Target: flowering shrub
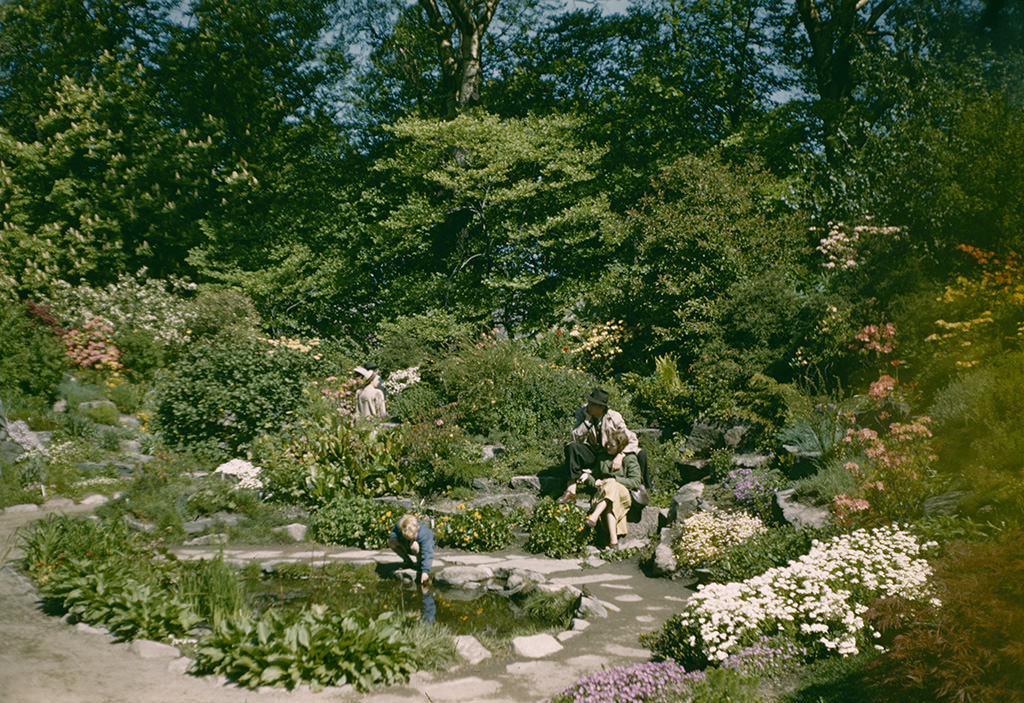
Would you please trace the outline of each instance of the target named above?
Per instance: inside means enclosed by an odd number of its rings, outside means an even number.
[[[824,529],[816,529],[807,527],[797,530],[787,524],[760,532],[741,543],[728,548],[715,562],[710,568],[709,580],[713,582],[723,582],[742,581],[763,573],[769,568],[782,566],[808,552],[816,540],[824,539],[835,534]]]
[[[67,355],[70,360],[81,367],[107,371],[116,371],[123,367],[119,360],[121,355],[112,340],[114,329],[111,323],[103,317],[96,316],[91,318],[80,328],[73,328],[64,333],[63,338]]]
[[[681,701],[693,683],[704,679],[704,673],[700,671],[689,672],[674,662],[646,662],[627,666],[613,667],[582,677],[571,686],[552,698],[552,703],[642,703],[672,699],[677,695]]]
[[[729,656],[720,666],[725,669],[730,669],[742,674],[766,677],[776,676],[800,663],[807,654],[802,648],[787,640],[763,636],[754,643]]]
[[[214,473],[238,477],[238,487],[245,489],[258,489],[263,487],[263,482],[260,477],[261,469],[250,462],[239,459],[234,459],[230,461],[222,464],[216,468]]]
[[[865,625],[864,616],[872,599],[891,595],[919,601],[929,595],[927,582],[932,570],[922,556],[934,543],[922,545],[911,534],[893,525],[872,530],[860,530],[814,545],[809,553],[783,567],[773,568],[746,581],[699,586],[682,613],[673,616],[661,631],[642,637],[657,655],[675,660],[689,668],[702,668],[710,662],[721,662],[764,636],[785,638],[812,655],[836,653],[844,656],[857,653],[875,633]]]
[[[420,382],[419,366],[414,366],[409,368],[398,370],[391,373],[383,383],[384,390],[389,394],[397,394]]]
[[[437,546],[458,548],[473,551],[496,551],[509,545],[513,538],[512,530],[515,525],[515,520],[493,506],[482,506],[475,508],[468,508],[464,505],[460,505],[455,513],[436,517],[434,531]]]
[[[772,516],[775,492],[785,484],[785,478],[777,471],[769,469],[754,469],[743,467],[738,467],[728,472],[723,484],[726,488],[730,490],[736,500],[763,520],[770,521]]]
[[[123,274],[113,283],[101,289],[82,284],[73,286],[65,281],[57,281],[52,295],[43,301],[48,304],[54,316],[66,325],[79,327],[101,313],[115,330],[144,330],[153,334],[160,343],[181,346],[188,340],[188,329],[192,319],[189,302],[181,294],[195,290],[195,284],[146,278],[144,268],[135,277]]]
[[[924,499],[929,495],[929,479],[935,474],[932,465],[936,458],[931,449],[930,417],[921,417],[910,422],[890,424],[887,433],[882,435],[869,428],[849,429],[842,442],[853,453],[862,453],[864,460],[846,462],[845,467],[862,482],[863,497],[837,496],[832,504],[839,521],[849,524],[854,513],[863,513],[864,517],[879,521],[910,519],[920,515]]]
[[[841,222],[829,222],[827,234],[820,239],[817,249],[824,257],[823,268],[831,270],[850,270],[862,265],[877,243],[886,239],[899,239],[900,228],[891,226],[860,225],[851,227]],[[812,232],[819,228],[811,227]]]
[[[740,543],[765,530],[764,525],[759,518],[740,513],[722,513],[698,512],[683,520],[682,530],[673,547],[679,566],[686,568],[693,568],[710,564],[717,560],[728,548]]]
[[[553,558],[565,558],[579,555],[590,541],[593,536],[593,530],[586,525],[587,512],[574,504],[566,503],[558,503],[549,497],[543,499],[535,508],[526,525],[529,535],[525,548],[532,553],[542,553]]]

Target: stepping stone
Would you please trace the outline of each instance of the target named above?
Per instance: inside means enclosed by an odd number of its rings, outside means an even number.
[[[587,574],[589,575],[570,577],[556,577],[551,579],[552,583],[576,585],[595,583],[601,583],[607,586],[607,582],[626,580],[632,580],[634,576],[627,574]]]
[[[555,572],[564,571],[578,571],[580,567],[580,559],[553,559],[531,558],[524,557],[522,558],[512,558],[505,560],[503,566],[510,568],[524,569],[538,572],[547,575]]]
[[[634,590],[634,587],[632,585],[618,584],[603,583],[599,585],[611,589],[628,590]]]
[[[168,662],[167,671],[173,674],[182,675],[186,674],[190,665],[192,660],[188,657],[179,657]]]
[[[142,639],[131,641],[129,649],[140,657],[148,659],[155,658],[179,658],[181,654],[178,648],[162,643],[150,640]]]
[[[644,600],[642,596],[635,594],[624,594],[617,596],[613,599],[620,602],[640,602]]]
[[[40,509],[38,505],[33,503],[29,503],[25,504],[21,504],[10,506],[4,509],[4,514],[14,514],[38,512]]]
[[[51,509],[58,509],[72,507],[75,505],[74,500],[67,498],[55,498],[46,501],[44,504],[44,508]]]
[[[636,618],[637,622],[646,623],[651,623],[655,621],[655,619],[653,616],[645,615],[641,615]]]
[[[568,630],[559,633],[556,637],[557,641],[564,642],[578,635],[582,634],[582,631],[574,630]]]
[[[85,632],[91,634],[105,635],[109,634],[108,630],[90,625],[83,622],[75,624],[75,629],[80,632]]]
[[[612,643],[605,646],[604,651],[619,657],[647,659],[651,658],[651,653],[649,649],[632,648]]]
[[[463,701],[474,700],[478,701],[485,697],[495,694],[501,689],[501,684],[496,681],[486,680],[476,677],[469,677],[442,683],[424,685],[419,690],[430,701]]]
[[[494,557],[483,555],[449,555],[445,558],[453,564],[466,565],[474,565],[491,564],[501,561]]]
[[[607,658],[599,655],[591,654],[587,654],[574,657],[566,660],[566,664],[577,669],[582,669],[590,671],[595,671],[606,667],[609,663]]]
[[[670,609],[663,606],[656,606],[652,605],[646,607],[646,610],[653,612],[669,610]]]
[[[614,604],[607,601],[601,600],[600,602],[605,608],[614,612],[621,612],[621,608]]]
[[[581,618],[573,618],[570,623],[570,629],[576,631],[582,631],[587,629],[590,625],[589,621]]]
[[[512,646],[514,651],[517,656],[532,658],[536,659],[551,655],[563,649],[562,645],[552,635],[546,634],[537,634],[539,635],[517,637],[512,639]]]
[[[492,656],[491,652],[484,647],[476,638],[470,635],[459,635],[454,637],[455,646],[457,653],[465,659],[469,664],[474,665]]]
[[[677,602],[684,603],[688,602],[686,598],[681,598],[673,596],[665,596],[664,599],[667,600]]]
[[[106,495],[100,494],[91,494],[81,499],[80,504],[86,506],[95,506],[105,504],[110,500]]]

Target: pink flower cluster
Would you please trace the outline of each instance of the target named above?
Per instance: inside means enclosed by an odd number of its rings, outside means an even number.
[[[870,253],[870,241],[884,237],[899,238],[900,227],[882,227],[870,225],[861,225],[850,228],[842,222],[828,222],[828,234],[820,239],[816,250],[823,254],[825,260],[822,265],[825,269],[836,270],[847,270],[855,268],[865,262],[865,256]],[[819,228],[811,227],[812,232]]]
[[[890,322],[883,325],[866,325],[854,338],[861,343],[860,350],[865,351],[873,351],[882,354],[891,353],[895,347],[896,326]],[[858,348],[854,344],[851,348]]]
[[[75,363],[82,367],[113,371],[121,369],[120,352],[111,340],[114,330],[112,324],[104,318],[97,316],[88,320],[82,327],[69,330],[63,336],[67,356]]]
[[[897,380],[891,376],[882,374],[878,380],[870,384],[869,393],[869,397],[877,404],[879,404],[891,396],[897,384]]]
[[[836,517],[836,521],[841,525],[847,526],[850,525],[854,513],[862,512],[870,509],[870,503],[866,499],[851,497],[845,494],[841,494],[834,497],[831,506],[832,510]]]

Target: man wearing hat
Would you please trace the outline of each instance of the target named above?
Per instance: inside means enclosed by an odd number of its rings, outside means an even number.
[[[376,364],[368,364],[364,367],[358,365],[354,370],[355,374],[361,377],[360,387],[356,394],[358,417],[384,417],[386,413],[384,393],[378,386],[379,378]]]
[[[610,545],[616,545],[619,535],[626,533],[626,515],[631,504],[630,490],[639,490],[643,484],[641,468],[637,456],[640,450],[636,434],[629,430],[620,414],[608,408],[609,394],[603,389],[595,388],[586,399],[587,403],[576,412],[575,425],[572,431],[572,442],[566,445],[564,452],[569,485],[559,501],[571,501],[575,499],[578,486],[585,485],[597,488],[589,523],[594,526],[603,515],[608,523]]]

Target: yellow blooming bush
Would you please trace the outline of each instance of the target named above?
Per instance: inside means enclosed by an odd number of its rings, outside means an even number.
[[[684,519],[683,528],[673,547],[679,566],[686,568],[693,568],[712,564],[730,548],[765,530],[765,526],[759,518],[750,516],[744,513],[711,513],[702,511]]]
[[[509,545],[513,538],[513,528],[516,523],[515,517],[511,516],[492,506],[468,507],[464,504],[459,506],[456,512],[437,517],[434,526],[435,543],[440,547],[451,547],[474,551],[493,551],[501,549]]]
[[[577,556],[592,539],[594,530],[586,525],[586,511],[574,504],[558,503],[550,498],[545,498],[536,507],[527,524],[529,536],[525,548],[532,553],[542,553],[553,558],[563,558]]]

